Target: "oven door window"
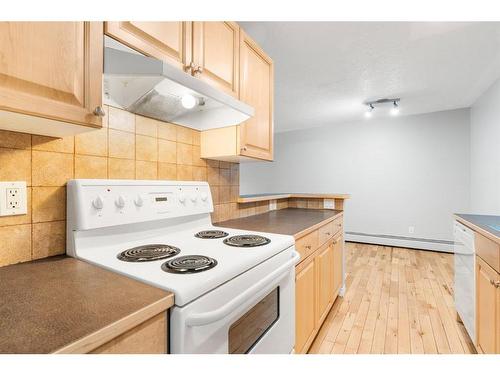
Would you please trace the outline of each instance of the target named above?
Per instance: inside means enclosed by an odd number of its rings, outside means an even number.
[[[241,354],[248,353],[273,324],[278,320],[279,314],[279,287],[271,292],[260,301],[235,322],[230,326],[228,334],[229,350],[229,354]]]

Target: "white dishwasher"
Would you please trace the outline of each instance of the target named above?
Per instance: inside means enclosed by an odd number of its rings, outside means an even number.
[[[470,229],[455,220],[454,225],[454,263],[455,267],[454,274],[454,293],[456,309],[472,341],[475,342],[475,257],[474,232]]]

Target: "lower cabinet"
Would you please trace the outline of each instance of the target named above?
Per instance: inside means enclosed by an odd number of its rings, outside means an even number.
[[[488,354],[500,354],[500,274],[491,267],[480,257],[476,255],[476,347],[478,352]]]
[[[342,232],[335,237],[329,240],[318,249],[314,249],[307,258],[296,266],[296,330],[295,353],[306,353],[313,341],[321,326],[329,312],[338,294],[342,284],[343,238]]]

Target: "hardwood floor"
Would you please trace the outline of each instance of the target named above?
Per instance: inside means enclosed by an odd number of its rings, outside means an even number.
[[[453,255],[450,254],[373,245],[352,243],[346,243],[346,293],[343,299],[338,297],[308,353],[336,353],[382,354],[413,353],[452,354],[475,353],[474,347],[465,330],[463,324],[457,321],[453,298]]]

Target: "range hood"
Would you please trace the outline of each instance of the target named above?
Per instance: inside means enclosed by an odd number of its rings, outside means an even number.
[[[200,130],[236,125],[246,120],[254,115],[254,108],[215,88],[203,81],[159,60],[145,56],[110,38],[105,36],[104,67],[104,78],[103,87],[104,103],[122,108],[130,112]]]

